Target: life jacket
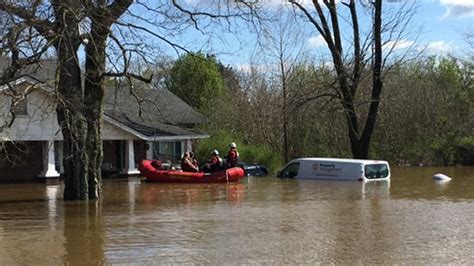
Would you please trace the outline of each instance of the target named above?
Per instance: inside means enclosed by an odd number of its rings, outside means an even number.
[[[213,156],[215,157],[211,158],[210,167],[213,171],[217,170],[221,170],[223,165],[223,163],[222,159],[218,156]]]

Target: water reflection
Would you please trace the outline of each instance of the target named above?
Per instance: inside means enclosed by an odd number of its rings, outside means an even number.
[[[92,203],[62,202],[62,185],[27,184],[2,186],[0,190],[0,265],[117,264],[330,264],[468,264],[474,261],[474,224],[470,221],[474,220],[474,168],[398,168],[394,167],[391,181],[349,182],[277,179],[270,177],[245,179],[242,183],[220,184],[167,184],[145,183],[138,179],[105,180],[103,199]],[[454,178],[450,183],[441,184],[432,181],[432,174],[443,171]]]
[[[390,194],[390,180],[370,181],[371,182],[348,181],[335,181],[313,180],[295,180],[299,183],[298,190],[300,191],[291,191],[291,193],[298,196],[297,200],[305,200],[338,199],[357,200],[369,198],[388,198]]]
[[[48,203],[48,209],[49,225],[51,229],[55,228],[56,226],[56,221],[58,213],[57,210],[57,204],[60,193],[60,186],[58,185],[48,185],[45,190]]]
[[[188,208],[198,203],[223,200],[230,203],[241,203],[244,199],[247,186],[242,183],[214,184],[172,184],[150,183],[142,183],[139,189],[139,194],[141,195],[143,202],[146,207],[151,209],[158,205],[162,207],[170,205],[173,206],[185,206]]]
[[[392,170],[393,177],[392,178],[393,187],[392,191],[392,197],[399,198],[404,198],[416,200],[424,199],[428,200],[441,199],[447,199],[455,201],[466,199],[474,200],[474,191],[472,188],[472,184],[474,181],[474,167],[412,167],[408,168],[394,167]],[[431,180],[433,175],[440,172],[452,177],[452,181],[441,183]]]
[[[369,198],[388,198],[390,194],[390,180],[382,180],[378,181],[362,182],[362,188],[361,192],[362,196],[362,199]]]
[[[63,242],[64,252],[63,262],[77,262],[84,265],[94,265],[103,264],[106,262],[104,254],[105,242],[102,210],[100,201],[89,203],[90,204],[68,202],[64,204],[64,225],[63,232],[64,240]]]

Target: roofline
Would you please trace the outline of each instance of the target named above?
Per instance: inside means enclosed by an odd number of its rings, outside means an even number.
[[[388,165],[388,162],[384,160],[362,159],[339,158],[330,158],[312,157],[305,157],[301,158],[297,158],[290,161],[313,161],[328,162],[332,162],[351,163],[359,163],[366,164],[371,163],[369,164],[376,163],[387,163]]]
[[[129,127],[110,117],[106,114],[105,113],[103,119],[113,125],[141,139],[148,140],[148,137]]]
[[[129,127],[110,117],[106,114],[104,114],[104,120],[121,129],[143,140],[150,141],[171,140],[176,140],[197,139],[203,139],[211,137],[209,136],[211,135],[205,134],[190,135],[168,136],[153,136],[149,137]]]
[[[170,136],[153,136],[149,137],[133,129],[114,119],[110,117],[105,113],[103,119],[109,123],[137,137],[141,139],[149,141],[172,140],[200,139],[203,139],[211,137],[207,134],[188,135]],[[55,90],[49,85],[37,79],[26,74],[18,77],[18,78],[0,86],[0,92],[8,89],[8,83],[12,86],[16,86],[24,82],[27,82],[33,85],[39,85],[37,86],[45,91],[51,93]]]
[[[189,135],[171,136],[165,136],[149,137],[149,140],[152,141],[171,140],[177,140],[196,139],[203,139],[208,138],[211,136],[208,134],[200,134],[196,135]]]
[[[16,86],[24,82],[28,82],[32,84],[33,85],[39,85],[39,89],[40,88],[49,93],[54,92],[53,88],[47,84],[41,81],[26,74],[21,76],[20,76],[16,79],[9,82],[5,84],[0,86],[0,92],[1,92],[8,89],[8,84],[13,85],[11,86]]]

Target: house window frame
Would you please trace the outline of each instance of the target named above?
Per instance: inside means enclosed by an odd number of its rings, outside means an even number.
[[[184,149],[184,141],[180,140],[175,140],[177,141],[157,141],[153,142],[152,148],[153,154],[153,159],[167,160],[171,160],[172,162],[176,162],[180,160],[182,153]],[[172,154],[168,153],[165,153],[163,145],[172,145]]]
[[[11,105],[12,105],[10,109],[15,115],[16,116],[28,116],[28,99],[27,95],[24,95],[24,97],[18,101],[16,105],[14,107],[13,105],[13,101],[12,99]]]

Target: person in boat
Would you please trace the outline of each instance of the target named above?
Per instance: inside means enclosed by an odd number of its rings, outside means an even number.
[[[211,154],[211,158],[210,167],[212,172],[223,170],[223,166],[224,166],[222,158],[219,156],[219,152],[217,150],[213,150]]]
[[[199,164],[198,161],[195,156],[194,152],[189,152],[189,154],[192,164],[197,168],[199,168]]]
[[[173,163],[169,160],[167,160],[161,164],[161,170],[168,170],[175,171],[176,169],[173,165]]]
[[[158,159],[153,159],[150,164],[151,164],[151,167],[152,165],[155,169],[160,170],[162,169],[162,162]]]
[[[194,166],[192,162],[192,160],[189,153],[187,152],[185,152],[181,160],[181,170],[187,172],[197,172],[199,171],[198,167]]]
[[[211,158],[209,163],[204,167],[203,171],[207,173],[211,173],[222,170],[224,165],[222,160],[219,156],[219,152],[217,150],[213,150],[211,154]]]
[[[229,146],[229,150],[226,159],[227,159],[226,163],[226,167],[229,168],[236,167],[238,163],[239,157],[239,153],[237,149],[236,150],[236,145],[233,141]]]

